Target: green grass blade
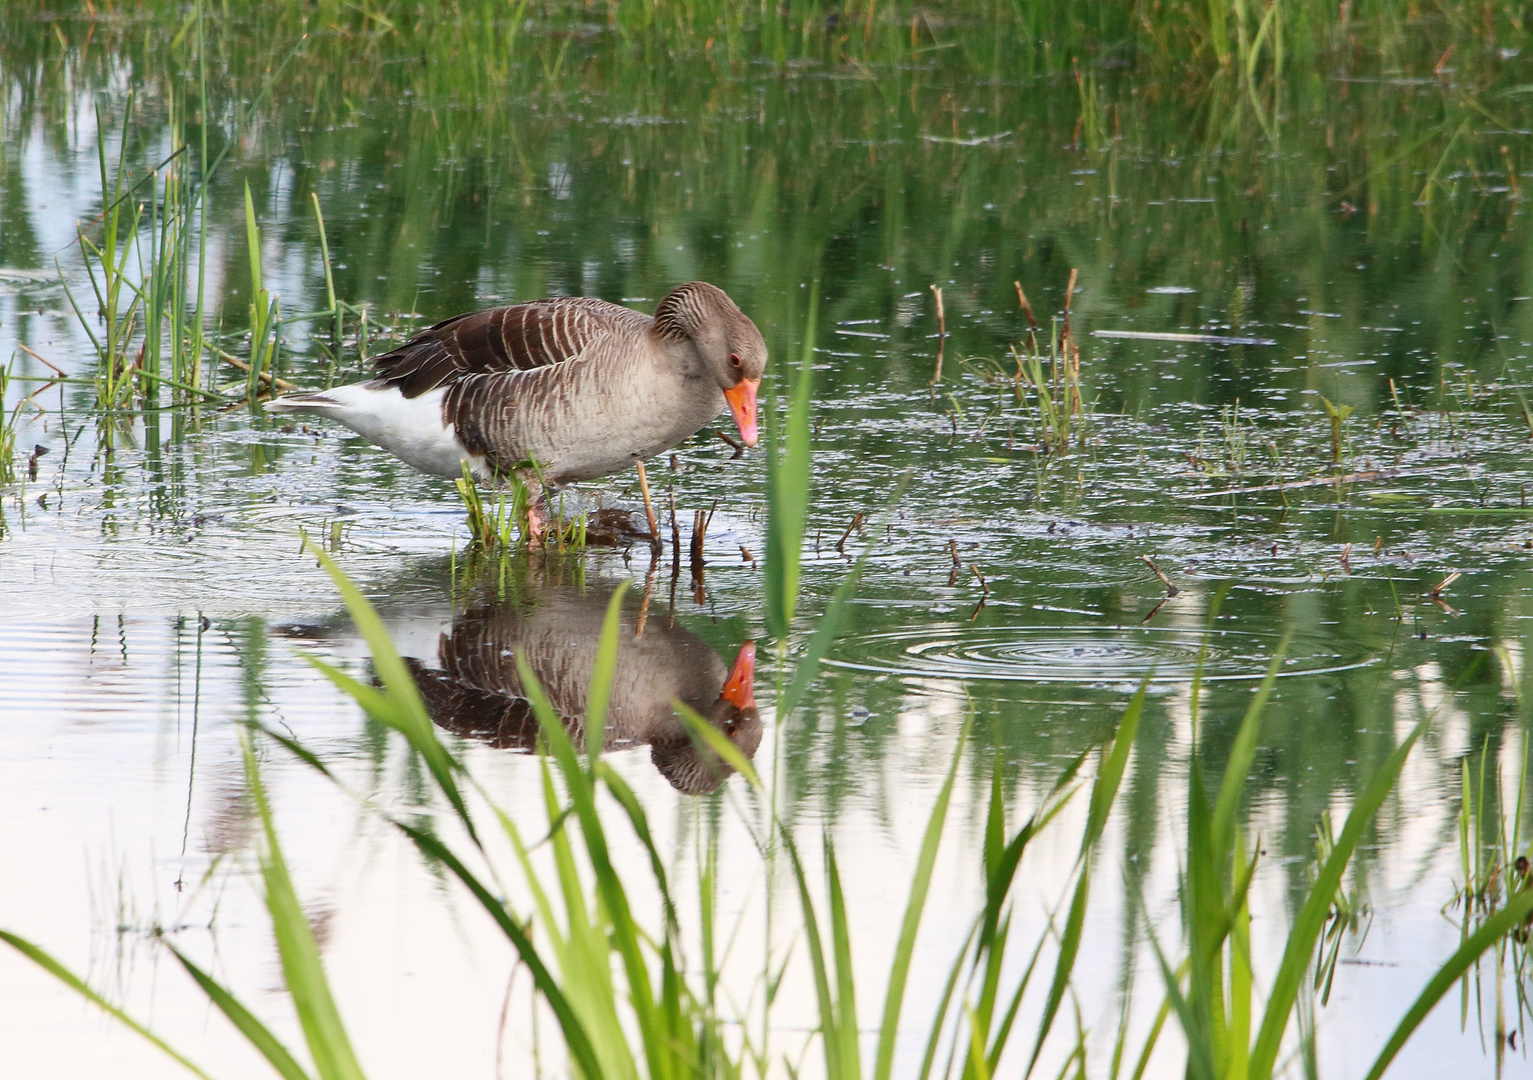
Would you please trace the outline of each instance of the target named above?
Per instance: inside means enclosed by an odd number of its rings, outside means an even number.
[[[917,1075],[917,1080],[929,1080],[930,1075],[941,1040],[944,1024],[957,983],[967,960],[969,947],[973,943],[978,927],[977,921],[971,928],[951,966],[949,975],[933,1015],[933,1020],[921,1067]]]
[[[1020,1011],[1020,1006],[1049,935],[1043,934],[1039,939],[1014,989],[1011,1001],[1000,1023],[995,1029],[990,1048],[986,1056],[989,1067],[992,1073],[998,1068],[1000,1059],[1008,1042],[1017,1017]]]
[[[833,844],[828,833],[824,839],[825,867],[829,896],[831,934],[837,978],[837,1039],[845,1076],[860,1079],[861,1071],[854,975],[852,965],[849,924],[841,881],[835,858]]]
[[[673,699],[671,705],[691,737],[702,742],[745,779],[756,792],[765,792],[764,785],[749,759],[716,727],[679,699]]]
[[[528,968],[538,989],[554,1013],[567,1048],[584,1077],[590,1080],[603,1075],[588,1035],[566,996],[543,960],[529,934],[511,915],[507,909],[462,862],[455,854],[433,835],[406,822],[390,818],[391,822],[411,839],[424,855],[439,862],[461,881],[496,923],[515,949],[520,959]]]
[[[332,579],[359,632],[368,646],[374,666],[386,691],[386,698],[370,697],[373,706],[363,705],[375,719],[401,732],[420,756],[476,844],[478,836],[456,779],[460,766],[437,737],[428,712],[408,668],[398,653],[376,611],[357,587],[324,552],[305,537],[303,545]],[[361,702],[356,690],[360,685],[353,680],[344,688]]]
[[[610,928],[612,946],[623,963],[631,1002],[640,1031],[645,1034],[644,1049],[652,1078],[668,1076],[665,1055],[670,1047],[661,1035],[663,1018],[656,1010],[654,995],[635,920],[622,881],[612,863],[604,831],[597,808],[592,778],[581,768],[572,743],[525,656],[519,653],[516,658],[519,675],[544,737],[563,776],[581,828],[581,834]]]
[[[1146,932],[1167,989],[1167,1001],[1181,1022],[1188,1045],[1187,1072],[1192,1080],[1218,1080],[1206,1035],[1199,1029],[1195,1015],[1181,991],[1177,974],[1170,968],[1148,918],[1148,914],[1143,912],[1143,897],[1137,897],[1138,903],[1145,920]],[[1137,1079],[1149,1059],[1146,1052],[1135,1075]]]
[[[923,912],[957,773],[972,724],[972,714],[960,730],[946,778],[929,817],[909,895],[887,987],[873,1074],[876,1080],[887,1080],[891,1074],[900,1015],[916,938]]]
[[[1101,835],[1126,770],[1128,759],[1136,739],[1148,685],[1143,682],[1125,711],[1110,745],[1102,749],[1103,762],[1092,790],[1087,826],[1082,843],[1079,878],[1068,915],[1053,978],[1031,1057],[1024,1075],[1030,1075],[1037,1062],[1068,987],[1080,946],[1091,876],[1091,852]]]
[[[1087,900],[1089,895],[1091,871],[1089,860],[1082,865],[1061,941],[1053,978],[1031,1057],[1023,1077],[1030,1075],[1036,1065],[1068,988],[1082,937]]]
[[[1211,828],[1216,852],[1222,856],[1228,856],[1231,833],[1246,779],[1255,756],[1262,712],[1284,660],[1293,632],[1290,627],[1281,641],[1264,678],[1248,707],[1230,754],[1215,805]]]
[[[1188,1041],[1205,1040],[1205,1050],[1214,1058],[1223,997],[1222,968],[1222,945],[1228,933],[1231,921],[1226,911],[1211,834],[1211,813],[1202,779],[1201,766],[1195,752],[1190,769],[1188,804],[1187,844],[1187,866],[1181,882],[1182,910],[1189,951],[1189,977],[1187,1003],[1195,1021],[1194,1027],[1187,1030]]]
[[[818,622],[796,666],[792,677],[777,704],[777,715],[780,720],[790,715],[802,699],[834,641],[847,608],[858,586],[867,561],[875,544],[870,542],[838,586],[827,609]],[[902,478],[892,501],[897,501],[905,485]]]
[[[1526,889],[1513,895],[1505,907],[1484,922],[1432,977],[1401,1021],[1370,1069],[1365,1080],[1378,1080],[1385,1072],[1399,1051],[1445,993],[1480,957],[1533,913],[1533,889]]]
[[[1102,766],[1092,792],[1087,828],[1082,840],[1082,853],[1094,847],[1105,828],[1112,804],[1115,800],[1135,742],[1147,692],[1148,681],[1144,681],[1130,701],[1118,726],[1110,747],[1105,749]]]
[[[586,752],[593,761],[600,753],[604,741],[606,716],[615,674],[620,634],[621,604],[630,583],[625,581],[615,589],[610,599],[604,619],[587,697],[586,738]]]
[[[325,1080],[362,1080],[363,1074],[332,995],[312,930],[295,892],[282,852],[249,733],[244,731],[242,741],[247,784],[256,807],[265,839],[260,860],[266,902],[272,921],[285,982],[289,990],[318,1075]]]
[[[789,634],[798,594],[801,555],[811,480],[811,445],[809,420],[818,300],[818,282],[812,293],[801,358],[786,415],[779,418],[775,404],[766,410],[768,423],[768,514],[766,562],[764,576],[767,632],[782,640]]]
[[[831,992],[831,984],[814,907],[809,891],[807,878],[797,848],[786,828],[779,823],[780,833],[789,856],[791,869],[798,889],[804,921],[804,932],[808,947],[819,1009],[821,1038],[825,1059],[827,1080],[858,1080],[844,1071],[837,1034],[837,1008]]]
[[[647,814],[638,798],[624,778],[603,761],[597,764],[596,774],[624,811],[650,861],[651,868],[662,903],[668,926],[674,928],[677,922],[675,906],[665,865],[650,829]]]
[[[167,941],[166,946],[212,1002],[232,1023],[285,1080],[309,1080],[309,1076],[275,1035],[240,1003],[232,994]]]
[[[965,1012],[970,1034],[968,1063],[965,1075],[974,1077],[974,1080],[990,1080],[991,1074],[988,1061],[983,1053],[987,1035],[981,1025],[979,1017],[973,1008],[966,1005]]]
[[[1265,1077],[1271,1073],[1300,986],[1347,864],[1369,822],[1392,790],[1410,752],[1426,728],[1427,721],[1422,721],[1387,759],[1354,804],[1331,855],[1316,878],[1314,886],[1294,922],[1269,998],[1250,1061],[1250,1076]]]
[[[123,1011],[109,1002],[40,947],[27,940],[0,929],[0,940],[5,942],[80,995],[147,1040],[191,1072],[205,1080],[212,1080],[205,1072]]]

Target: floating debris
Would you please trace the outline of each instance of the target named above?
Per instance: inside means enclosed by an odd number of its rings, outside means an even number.
[[[1193,333],[1114,330],[1092,330],[1092,336],[1108,338],[1165,341],[1185,343],[1274,346],[1279,343],[1275,339],[1247,336],[1233,336]]]

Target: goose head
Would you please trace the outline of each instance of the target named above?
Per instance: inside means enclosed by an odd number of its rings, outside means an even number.
[[[740,650],[733,666],[716,700],[709,706],[698,710],[705,720],[721,732],[747,760],[754,758],[762,737],[762,726],[753,694],[755,645],[748,641]],[[729,763],[690,734],[683,733],[678,737],[651,743],[651,761],[673,787],[686,794],[699,795],[713,792],[733,770]]]
[[[656,329],[663,337],[688,342],[724,396],[747,447],[758,443],[757,392],[767,360],[767,349],[758,328],[721,289],[704,282],[689,282],[674,289],[657,307],[655,317]]]

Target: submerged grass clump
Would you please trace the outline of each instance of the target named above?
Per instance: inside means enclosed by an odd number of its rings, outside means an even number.
[[[503,484],[494,489],[493,499],[488,501],[465,461],[462,474],[454,483],[465,508],[465,522],[469,528],[471,545],[506,559],[529,543],[534,496],[515,470],[507,473]],[[560,553],[582,553],[587,546],[588,520],[584,510],[571,519],[562,513],[562,499],[558,509],[542,511],[547,515],[544,544]]]
[[[8,413],[5,408],[13,368],[9,365],[0,369],[0,488],[16,483],[15,460],[15,452],[19,415],[21,407],[20,401]]]
[[[1052,319],[1046,356],[1039,338],[1040,327],[1019,281],[1014,283],[1019,305],[1029,324],[1028,341],[1011,351],[1016,367],[1013,383],[1018,403],[1026,410],[1031,403],[1031,411],[1039,445],[1049,453],[1067,454],[1073,446],[1084,451],[1087,442],[1089,413],[1082,394],[1080,350],[1070,323],[1071,300],[1078,274],[1072,269],[1066,291],[1062,318]]]

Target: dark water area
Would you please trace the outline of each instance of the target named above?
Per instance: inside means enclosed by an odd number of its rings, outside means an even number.
[[[846,61],[717,44],[718,53],[645,57],[596,22],[528,22],[524,36],[396,38],[317,31],[291,61],[280,22],[221,22],[205,115],[180,19],[44,20],[0,15],[0,357],[10,357],[16,475],[0,498],[0,865],[0,926],[32,936],[223,1076],[260,1072],[196,994],[157,965],[152,926],[220,962],[229,981],[286,1018],[257,888],[236,724],[252,717],[301,737],[347,781],[353,800],[280,755],[267,763],[273,806],[369,1075],[518,1075],[532,1040],[500,1015],[511,959],[485,947],[489,931],[362,803],[380,803],[452,830],[413,759],[301,658],[311,653],[365,677],[367,652],[298,534],[315,537],[378,606],[401,652],[447,696],[517,696],[462,650],[501,655],[536,638],[576,686],[599,609],[628,580],[627,618],[653,626],[651,669],[701,681],[700,709],[749,641],[759,642],[752,761],[776,782],[785,821],[836,837],[868,954],[896,931],[923,823],[965,717],[975,721],[936,888],[943,908],[972,907],[992,753],[1022,814],[1147,686],[1144,731],[1103,851],[1079,998],[1108,1049],[1124,995],[1149,1027],[1160,980],[1131,893],[1173,941],[1190,754],[1219,769],[1258,683],[1277,659],[1242,827],[1265,851],[1253,897],[1255,951],[1274,961],[1325,815],[1337,818],[1416,721],[1433,721],[1347,878],[1369,911],[1347,934],[1331,1001],[1314,1012],[1325,1073],[1359,1076],[1429,973],[1460,940],[1462,776],[1489,777],[1482,843],[1521,805],[1530,711],[1533,245],[1522,186],[1533,183],[1533,72],[1514,35],[1444,58],[1434,32],[1291,66],[1280,80],[1200,79],[1107,51],[1049,58],[958,29],[931,48]],[[813,480],[794,659],[855,559],[867,553],[863,580],[802,713],[780,725],[773,706],[782,670],[763,623],[764,450],[738,455],[710,429],[652,464],[649,479],[688,542],[694,510],[710,510],[703,581],[638,547],[486,565],[470,556],[458,494],[335,427],[274,421],[242,404],[99,410],[94,349],[62,286],[91,313],[77,233],[104,212],[97,143],[135,179],[166,160],[180,131],[228,153],[210,182],[203,273],[214,344],[246,357],[253,281],[243,197],[255,207],[264,282],[284,311],[277,374],[307,389],[358,377],[368,356],[453,313],[548,296],[592,295],[647,310],[678,282],[702,278],[723,287],[760,326],[773,356],[763,395],[784,397],[814,297]],[[753,927],[773,902],[741,816],[739,778],[686,779],[664,749],[675,738],[636,680],[633,720],[610,751],[671,844],[680,878],[696,873],[700,837],[718,838],[724,910]],[[23,1075],[159,1075],[165,1062],[8,954],[0,957],[0,1039]],[[1049,449],[1015,352],[1028,335],[1016,282],[1049,336],[1070,315],[1087,411],[1067,452]],[[1491,1076],[1527,1068],[1522,1042],[1498,1065],[1491,973],[1461,1028],[1456,993],[1422,1030],[1397,1075],[1438,1076],[1451,1063]],[[442,729],[509,812],[539,813],[538,760],[517,737],[457,720]],[[1045,927],[1077,854],[1064,841],[1040,852],[1025,921]],[[568,507],[638,509],[636,479],[621,473],[567,495]],[[934,918],[915,970],[933,984],[966,928]],[[322,210],[336,296],[358,309],[331,347],[325,275],[314,200]],[[215,357],[201,385],[226,390],[246,377]],[[789,1045],[804,1038],[791,1002],[777,1020]],[[413,1044],[409,1031],[457,1032],[451,1046]],[[1149,1075],[1181,1074],[1175,1052],[1161,1050]],[[1523,1023],[1506,975],[1507,1026]],[[920,1064],[914,1039],[896,1071]]]

